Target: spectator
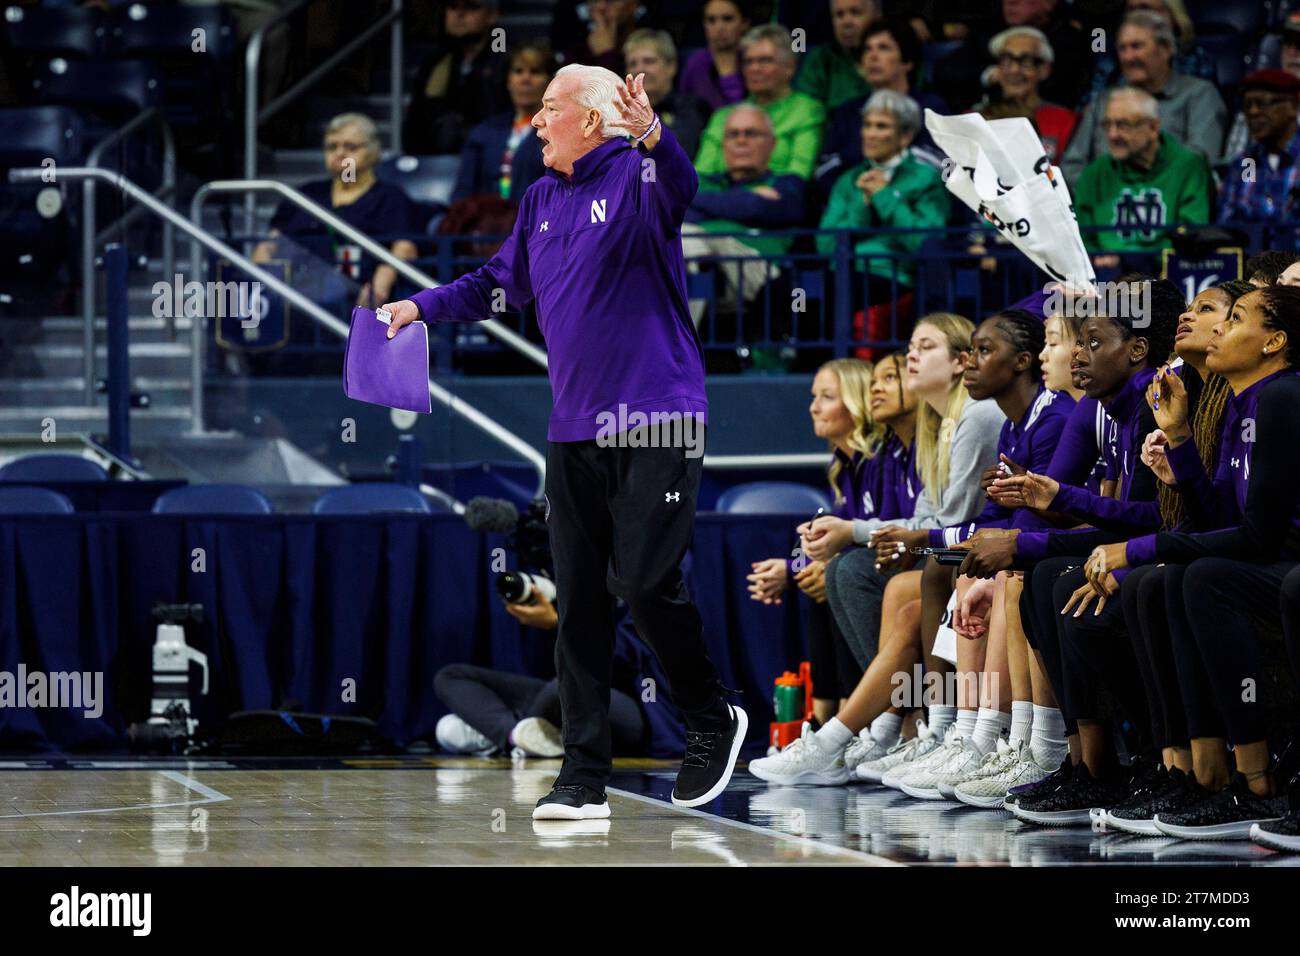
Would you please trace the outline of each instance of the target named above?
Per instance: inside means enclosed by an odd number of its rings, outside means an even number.
[[[1241,101],[1251,140],[1249,147],[1225,170],[1219,214],[1220,221],[1276,221],[1280,223],[1293,223],[1300,212],[1300,137],[1297,133],[1297,114],[1300,80],[1285,70],[1261,70],[1247,76],[1241,86]]]
[[[1300,252],[1287,250],[1264,250],[1250,257],[1245,264],[1244,275],[1251,284],[1258,287],[1280,283],[1283,275],[1290,271],[1291,267],[1300,261]]]
[[[450,0],[445,13],[445,37],[422,64],[417,74],[422,80],[414,89],[402,129],[403,145],[407,152],[419,155],[457,153],[463,148],[472,127],[495,114],[509,109],[511,105],[506,89],[507,59],[491,49],[491,31],[497,22],[498,0]]]
[[[913,157],[908,149],[920,127],[920,109],[912,99],[892,90],[881,90],[871,95],[863,108],[861,131],[863,162],[847,170],[836,183],[819,228],[824,229],[936,229],[945,225],[949,212],[949,197],[939,171]],[[915,277],[914,256],[926,237],[923,233],[883,233],[860,239],[854,247],[858,256],[872,256],[857,267],[870,275],[869,298],[873,303],[893,299],[891,278],[896,274],[898,285],[912,287]],[[828,256],[834,254],[835,236],[822,235],[817,238],[818,251]],[[901,254],[901,258],[881,258]]]
[[[750,28],[750,22],[737,0],[708,0],[703,9],[704,29],[707,47],[690,55],[683,67],[678,88],[683,93],[701,97],[713,111],[738,102],[745,97],[745,89],[739,63],[740,40]]]
[[[1176,47],[1173,31],[1166,20],[1148,11],[1140,11],[1126,16],[1119,30],[1117,51],[1123,76],[1121,82],[1110,90],[1131,86],[1144,90],[1157,99],[1162,130],[1183,145],[1200,153],[1212,162],[1219,157],[1226,128],[1226,107],[1216,88],[1207,81],[1179,74],[1172,65]],[[1088,105],[1067,151],[1062,168],[1068,180],[1073,184],[1089,162],[1106,151],[1107,135],[1099,120],[1105,114],[1107,97],[1104,93]]]
[[[864,31],[869,23],[880,17],[879,0],[830,0],[834,36],[831,41],[815,47],[803,61],[794,85],[796,89],[820,101],[830,111],[850,100],[864,97],[873,89],[864,78],[858,53],[864,40]]]
[[[622,48],[627,72],[633,75],[644,73],[644,88],[652,106],[662,121],[673,133],[688,156],[694,156],[698,149],[702,131],[711,111],[704,101],[693,95],[674,91],[678,62],[677,51],[671,35],[664,30],[643,29],[634,31]]]
[[[1282,26],[1279,68],[1300,79],[1300,10],[1296,10]],[[1240,109],[1236,115],[1232,126],[1227,136],[1223,152],[1223,162],[1228,163],[1235,159],[1248,149],[1250,142],[1250,136],[1245,115]]]
[[[1049,78],[1042,85],[1041,94],[1046,100],[1073,108],[1077,106],[1088,84],[1093,66],[1092,40],[1071,17],[1068,6],[1055,0],[1001,0],[1001,23],[982,29],[972,29],[961,47],[938,63],[935,68],[935,87],[955,111],[968,109],[980,98],[981,78],[988,63],[988,43],[992,36],[1009,27],[1025,26],[1034,27],[1046,35],[1054,51],[1055,66]]]
[[[1109,154],[1092,160],[1080,177],[1073,195],[1077,217],[1081,226],[1113,226],[1117,228],[1085,236],[1090,246],[1109,252],[1154,252],[1170,245],[1169,232],[1178,224],[1202,224],[1209,223],[1214,186],[1209,164],[1204,157],[1182,146],[1162,128],[1157,102],[1152,95],[1135,87],[1114,90],[1107,99],[1105,117],[1101,124],[1107,138]],[[1118,256],[1099,256],[1095,263],[1100,266],[1118,266]]]
[[[589,0],[587,7],[590,14],[589,31],[581,42],[565,51],[565,62],[604,67],[621,77],[625,75],[624,47],[630,35],[637,29],[639,0]]]
[[[687,213],[683,231],[683,251],[688,260],[704,256],[741,257],[717,263],[731,291],[748,302],[757,296],[769,278],[768,262],[755,256],[773,256],[787,251],[792,241],[790,237],[765,235],[763,231],[797,228],[803,220],[805,182],[795,174],[776,175],[769,165],[776,143],[772,120],[768,113],[753,104],[740,104],[729,111],[725,121],[723,150],[725,169],[722,173],[700,174],[699,189]],[[697,325],[704,312],[703,300],[692,300],[692,311]],[[708,235],[719,232],[737,232],[748,229],[755,231],[742,237]],[[691,271],[698,271],[698,264],[690,262]]]
[[[914,99],[922,110],[928,108],[945,115],[948,110],[943,100],[933,94],[913,91],[913,83],[922,61],[922,45],[910,24],[900,19],[875,21],[866,27],[860,52],[860,64],[863,74],[873,90],[891,90]],[[835,182],[847,167],[856,165],[862,161],[862,109],[869,97],[865,95],[848,101],[831,112],[827,126],[826,143],[815,175],[821,195],[828,195]],[[942,156],[922,124],[913,145],[918,157],[937,166],[942,166]]]
[[[1182,74],[1216,82],[1216,70],[1214,60],[1204,48],[1195,42],[1195,28],[1182,0],[1126,0],[1124,7],[1125,14],[1141,11],[1150,11],[1165,20],[1174,32],[1177,42],[1173,69]],[[1106,88],[1117,84],[1122,73],[1113,53],[1106,51],[1098,56],[1089,91],[1085,95],[1085,103],[1091,101]]]
[[[377,180],[374,170],[381,153],[374,122],[361,113],[343,113],[329,121],[324,138],[325,165],[330,178],[305,184],[298,188],[303,195],[327,209],[355,228],[371,236],[407,233],[414,229],[411,201],[399,187]],[[262,264],[283,253],[276,239],[281,236],[295,240],[289,255],[309,269],[323,259],[347,279],[363,285],[355,303],[361,305],[390,301],[397,274],[391,266],[376,261],[345,237],[337,235],[293,203],[282,202],[271,219],[271,239],[257,244],[252,261]],[[417,251],[413,242],[400,238],[391,244],[391,253],[404,260],[416,259]],[[307,252],[309,259],[296,255],[298,249]]]
[[[772,119],[777,143],[771,159],[772,172],[779,174],[793,173],[806,180],[811,176],[821,145],[825,111],[821,103],[811,97],[793,90],[791,84],[796,66],[790,31],[779,25],[765,24],[752,28],[743,38],[741,46],[742,69],[749,94],[745,101],[764,109]],[[700,175],[722,172],[725,167],[722,146],[728,109],[716,112],[706,128],[695,164]]]
[[[995,60],[993,71],[995,93],[975,108],[987,118],[989,109],[998,103],[1002,115],[1027,115],[1031,120],[1052,163],[1059,166],[1079,116],[1072,110],[1044,101],[1040,94],[1040,85],[1050,77],[1054,60],[1054,52],[1046,36],[1034,27],[1012,27],[998,34],[990,41],[989,49]]]
[[[541,107],[542,94],[558,67],[548,45],[538,43],[528,43],[516,48],[510,56],[507,86],[513,109],[490,118],[472,129],[461,156],[457,180],[452,196],[453,202],[467,197],[490,193],[517,203],[528,186],[544,175],[540,143],[531,124],[532,119]]]

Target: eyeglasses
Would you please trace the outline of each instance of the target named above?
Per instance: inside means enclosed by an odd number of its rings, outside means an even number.
[[[1152,122],[1150,119],[1129,119],[1125,120],[1117,119],[1102,119],[1099,124],[1103,130],[1109,130],[1115,128],[1124,131],[1134,131]]]
[[[1296,104],[1296,97],[1274,96],[1248,97],[1242,98],[1242,112],[1247,113],[1257,110],[1266,111],[1287,103]]]
[[[749,65],[772,66],[779,62],[777,56],[765,55],[757,55],[755,56],[744,56],[742,59],[744,65]]]
[[[1009,54],[1004,54],[998,57],[998,65],[1004,68],[1013,66],[1025,70],[1035,70],[1045,62],[1042,57],[1027,54],[1021,56],[1017,56]]]
[[[728,129],[724,131],[724,139],[733,141],[745,139],[762,139],[766,138],[770,135],[767,131],[760,129]]]
[[[326,153],[331,153],[340,150],[346,153],[354,153],[363,150],[367,144],[363,143],[335,141],[326,141],[323,148]]]

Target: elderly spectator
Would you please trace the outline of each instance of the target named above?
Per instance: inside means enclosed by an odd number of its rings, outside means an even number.
[[[750,22],[738,0],[709,0],[703,6],[703,24],[706,42],[706,47],[693,53],[684,64],[679,82],[679,90],[683,93],[700,97],[714,110],[739,102],[745,97],[745,88],[739,60],[740,40],[750,28]]]
[[[324,138],[324,159],[329,178],[301,185],[299,191],[355,228],[373,237],[408,232],[414,228],[412,203],[399,187],[379,181],[374,172],[381,152],[373,120],[357,112],[338,115],[328,123]],[[355,303],[361,306],[388,300],[398,275],[391,266],[379,263],[344,236],[335,235],[319,221],[292,203],[282,202],[271,219],[271,239],[258,244],[252,259],[260,264],[280,255],[278,237],[294,240],[293,252],[301,248],[317,261],[324,260],[350,280],[363,285]],[[401,238],[390,245],[394,255],[407,261],[416,258],[417,250],[413,242]]]
[[[765,24],[751,29],[742,40],[742,69],[749,94],[745,101],[763,109],[772,119],[777,143],[771,159],[771,169],[778,174],[792,173],[806,180],[810,177],[821,146],[825,109],[818,100],[792,89],[791,82],[797,67],[790,32],[777,24]],[[695,164],[700,175],[722,172],[725,168],[723,152],[723,136],[728,110],[721,110],[714,114],[705,130]]]
[[[1147,10],[1166,20],[1175,34],[1177,45],[1173,69],[1182,74],[1213,82],[1217,79],[1214,60],[1204,47],[1196,43],[1195,28],[1182,0],[1125,0],[1124,14]],[[1092,100],[1106,88],[1114,85],[1120,80],[1121,70],[1112,52],[1106,51],[1098,56],[1089,91],[1085,95],[1084,103]]]
[[[693,157],[698,148],[702,131],[711,111],[704,101],[694,95],[673,91],[678,65],[677,51],[671,35],[664,30],[642,29],[634,32],[623,46],[623,54],[626,64],[626,72],[633,75],[644,74],[644,87],[651,104],[663,123],[669,127],[687,154]]]
[[[948,113],[946,102],[933,94],[914,90],[913,83],[922,61],[922,44],[909,22],[899,19],[874,21],[865,28],[859,59],[863,74],[873,90],[891,90],[912,98],[922,110],[928,108],[942,114]],[[844,103],[830,114],[822,157],[815,175],[820,194],[826,196],[845,169],[862,162],[862,109],[869,97],[865,95]],[[912,145],[920,159],[942,166],[942,156],[922,124]]]
[[[938,170],[914,157],[908,150],[920,127],[921,113],[915,101],[893,90],[879,90],[868,99],[862,110],[861,133],[863,161],[844,172],[836,183],[819,228],[824,229],[935,229],[945,226],[949,213],[949,195]],[[854,245],[856,254],[873,257],[857,265],[872,277],[871,301],[877,302],[891,299],[891,279],[896,273],[899,286],[912,287],[916,271],[912,258],[927,237],[921,233],[885,233],[864,237]],[[822,235],[816,240],[820,253],[834,254],[835,236]],[[907,254],[897,260],[879,256]]]
[[[790,237],[764,235],[764,231],[797,228],[803,220],[805,182],[794,174],[777,175],[769,168],[776,142],[771,116],[753,104],[741,104],[729,111],[725,122],[723,150],[725,170],[720,173],[700,175],[699,190],[687,212],[683,232],[683,250],[688,259],[704,256],[732,256],[740,258],[718,262],[731,290],[748,301],[756,297],[769,277],[766,261],[751,257],[780,254],[790,249]],[[692,301],[693,318],[698,322],[704,310],[702,301]],[[717,232],[739,232],[747,229],[756,230],[742,237],[708,235]],[[691,262],[692,272],[699,268]]]
[[[1285,70],[1261,70],[1248,75],[1241,85],[1241,106],[1247,120],[1251,143],[1225,170],[1219,213],[1219,221],[1272,221],[1291,224],[1300,216],[1300,204],[1297,194],[1300,183],[1300,136],[1297,132],[1297,115],[1300,80]]]
[[[1287,20],[1282,27],[1280,50],[1280,69],[1300,79],[1300,10],[1296,10]],[[1227,137],[1223,152],[1223,163],[1230,163],[1247,150],[1252,142],[1244,112],[1239,109]]]
[[[1179,224],[1207,224],[1210,218],[1214,188],[1210,167],[1205,157],[1182,146],[1162,128],[1156,99],[1147,92],[1133,87],[1116,89],[1108,97],[1102,127],[1107,138],[1108,154],[1094,159],[1079,177],[1073,196],[1077,218],[1081,226],[1111,226],[1115,229],[1085,234],[1088,247],[1106,252],[1094,260],[1098,266],[1118,266],[1118,252],[1155,252],[1170,245],[1170,233]]]
[[[517,202],[529,186],[544,174],[540,143],[531,124],[532,118],[541,107],[542,94],[556,71],[557,65],[549,47],[538,42],[518,46],[510,56],[507,87],[514,108],[488,119],[471,130],[467,144],[462,151],[457,181],[452,194],[453,201],[487,193]]]
[[[420,155],[458,153],[464,146],[471,128],[494,114],[511,108],[505,81],[507,60],[491,48],[491,30],[497,24],[498,0],[450,0],[445,11],[445,37],[421,65],[402,129],[403,145],[407,152]]]
[[[1177,43],[1168,21],[1150,11],[1140,11],[1126,16],[1119,30],[1117,51],[1123,76],[1120,82],[1089,104],[1066,152],[1062,168],[1068,180],[1073,184],[1087,164],[1106,151],[1107,135],[1100,122],[1105,113],[1108,92],[1129,86],[1141,89],[1155,97],[1158,104],[1161,129],[1183,145],[1200,153],[1212,162],[1219,157],[1227,124],[1227,110],[1219,91],[1207,81],[1178,73],[1172,66]]]
[[[1035,27],[1010,27],[990,40],[989,49],[995,60],[993,71],[996,92],[975,108],[988,119],[993,104],[999,104],[999,115],[1027,115],[1033,123],[1052,163],[1059,166],[1079,117],[1073,110],[1044,101],[1040,94],[1040,87],[1051,75],[1054,59],[1054,51],[1046,36]]]
[[[858,51],[863,43],[865,27],[880,16],[879,0],[829,0],[834,34],[830,42],[815,47],[804,60],[794,83],[796,89],[820,101],[830,111],[850,100],[864,97],[873,90],[863,75]]]

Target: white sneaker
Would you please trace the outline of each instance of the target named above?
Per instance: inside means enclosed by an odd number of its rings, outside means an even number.
[[[871,736],[869,728],[863,728],[849,744],[844,753],[845,763],[851,778],[856,777],[856,770],[861,764],[884,756],[888,748],[884,747]]]
[[[521,750],[527,756],[542,758],[553,758],[563,756],[565,751],[561,732],[554,724],[540,717],[528,717],[518,722],[511,732],[511,740],[517,750]]]
[[[960,801],[971,806],[988,809],[1003,808],[1006,795],[1012,788],[1039,782],[1051,772],[1037,763],[1028,744],[1024,743],[1014,749],[1000,739],[997,754],[978,775],[974,775],[954,787],[954,796]]]
[[[923,765],[915,768],[900,780],[899,789],[907,795],[924,800],[941,800],[945,798],[939,787],[939,783],[955,775],[961,775],[978,766],[983,756],[975,747],[970,739],[960,735],[955,735],[946,741],[943,747]]]
[[[918,733],[912,740],[900,743],[895,751],[893,747],[884,759],[874,762],[874,770],[859,770],[860,776],[864,779],[871,779],[864,775],[879,768],[879,775],[875,779],[884,786],[897,789],[900,778],[926,760],[942,746],[942,738],[936,733],[931,731],[923,720],[918,720]]]
[[[836,786],[845,784],[851,775],[845,761],[845,750],[831,751],[822,748],[809,723],[804,722],[800,737],[774,756],[755,759],[748,763],[749,772],[760,779],[772,783],[784,785],[801,785]]]
[[[449,713],[441,718],[436,725],[435,738],[442,749],[457,754],[471,754],[485,756],[495,752],[497,748],[492,742],[454,713]]]

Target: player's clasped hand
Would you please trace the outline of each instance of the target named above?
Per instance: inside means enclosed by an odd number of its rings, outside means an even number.
[[[407,300],[401,300],[397,302],[383,304],[380,308],[389,312],[392,317],[388,331],[387,336],[390,339],[402,328],[420,319],[420,313],[414,302]]]

